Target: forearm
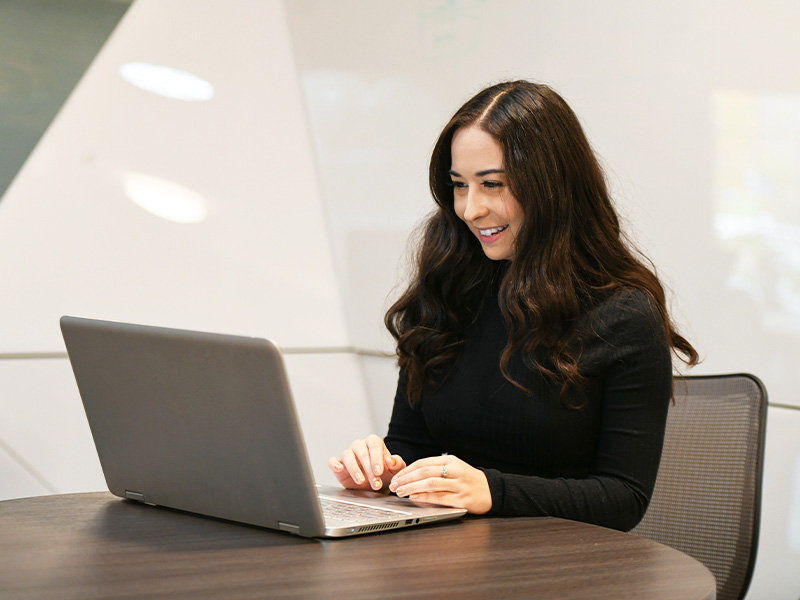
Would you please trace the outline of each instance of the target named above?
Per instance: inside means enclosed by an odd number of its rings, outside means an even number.
[[[625,531],[634,527],[644,515],[649,499],[649,494],[633,485],[618,478],[606,476],[594,476],[583,479],[570,479],[562,478],[548,479],[540,477],[503,473],[493,469],[484,469],[492,498],[492,508],[489,514],[499,516],[550,516],[585,522]]]

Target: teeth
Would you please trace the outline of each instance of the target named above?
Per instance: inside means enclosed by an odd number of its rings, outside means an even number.
[[[506,226],[495,227],[487,229],[479,229],[480,235],[488,237],[494,235],[499,232],[505,230],[509,225],[504,225]]]

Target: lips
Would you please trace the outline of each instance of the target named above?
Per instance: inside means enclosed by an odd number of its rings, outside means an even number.
[[[503,231],[508,228],[508,224],[500,227],[484,228],[478,229],[481,236],[486,237],[491,237]]]

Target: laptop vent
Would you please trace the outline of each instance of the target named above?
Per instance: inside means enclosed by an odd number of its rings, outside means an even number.
[[[359,528],[359,533],[365,533],[395,528],[398,527],[399,523],[394,521],[393,523],[389,523],[366,526]]]

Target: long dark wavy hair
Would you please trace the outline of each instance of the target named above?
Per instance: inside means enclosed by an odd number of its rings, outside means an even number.
[[[501,278],[498,300],[510,335],[499,364],[504,377],[519,388],[528,391],[508,373],[511,356],[519,350],[526,365],[562,383],[562,402],[568,388],[583,383],[573,342],[577,318],[619,287],[636,288],[647,293],[659,310],[671,349],[689,366],[698,363],[697,351],[678,332],[669,315],[664,290],[648,260],[634,249],[622,232],[601,167],[574,112],[560,96],[548,86],[527,81],[510,81],[485,88],[462,106],[445,126],[435,145],[429,167],[429,186],[437,208],[424,225],[411,284],[385,315],[385,325],[396,340],[399,365],[406,371],[408,396],[412,404],[419,403],[424,385],[441,383],[461,353],[468,328],[475,322],[494,278]],[[500,142],[509,190],[522,207],[524,219],[512,260],[495,262],[486,257],[478,240],[456,214],[450,178],[452,138],[459,128],[478,126]],[[542,349],[549,361],[535,360],[536,349]]]

